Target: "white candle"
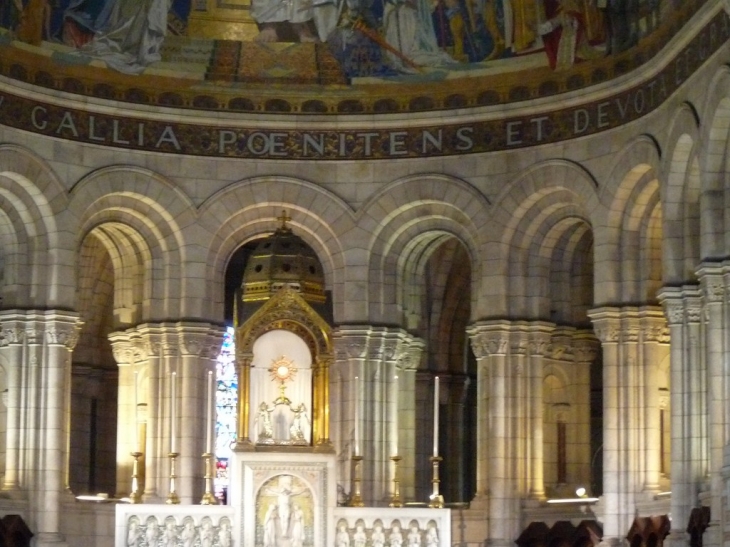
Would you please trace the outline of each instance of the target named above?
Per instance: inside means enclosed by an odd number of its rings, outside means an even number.
[[[398,455],[399,422],[399,413],[398,396],[399,392],[398,385],[398,375],[396,374],[393,381],[393,391],[392,395],[393,403],[392,401],[393,409],[393,444],[394,456]]]
[[[359,422],[359,379],[356,375],[355,380],[354,416],[354,455],[359,457],[360,453]]]
[[[207,381],[207,405],[206,428],[206,453],[212,453],[212,435],[211,435],[213,426],[212,415],[212,409],[213,405],[212,400],[213,395],[212,386],[212,378],[213,372],[208,370]]]
[[[433,451],[433,457],[438,457],[439,424],[439,377],[437,376],[435,377],[434,398],[434,407],[433,411],[434,417],[434,428]]]
[[[176,453],[177,422],[176,415],[176,372],[172,372],[171,375],[170,398],[170,416],[171,420],[170,429],[170,453]]]
[[[134,384],[134,397],[133,420],[133,440],[134,452],[139,452],[139,434],[138,430],[139,426],[138,413],[138,371],[135,369],[133,378]]]

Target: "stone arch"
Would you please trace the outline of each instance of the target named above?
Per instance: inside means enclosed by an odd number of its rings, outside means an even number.
[[[561,160],[552,160],[534,166],[523,173],[503,192],[496,204],[495,222],[499,225],[498,237],[501,250],[498,269],[492,273],[501,277],[504,289],[503,314],[515,317],[550,319],[550,271],[560,245],[568,245],[571,240],[569,234],[577,230],[582,233],[590,232],[592,223],[591,214],[598,205],[595,179],[579,165]]]
[[[597,305],[624,302],[640,302],[653,301],[656,294],[651,294],[661,282],[661,270],[658,279],[647,279],[642,273],[655,273],[656,262],[661,255],[661,206],[659,195],[660,154],[656,142],[648,136],[642,136],[629,143],[618,155],[616,163],[601,194],[602,207],[594,225],[595,234],[595,299]]]
[[[368,241],[365,256],[368,266],[367,314],[370,322],[409,324],[407,318],[419,315],[417,300],[414,296],[414,284],[423,271],[425,263],[437,247],[451,238],[456,238],[465,247],[471,266],[471,307],[473,316],[477,307],[481,282],[482,260],[486,260],[484,243],[490,204],[478,191],[461,180],[443,175],[424,174],[403,178],[384,188],[366,203],[358,215],[358,226]]]
[[[22,147],[0,144],[0,241],[2,245],[2,286],[0,290],[3,307],[28,306],[42,307],[57,306],[71,306],[73,300],[60,284],[62,279],[72,279],[71,264],[58,260],[50,260],[53,252],[62,249],[66,238],[59,226],[59,219],[66,207],[67,201],[62,185],[49,167],[31,152]]]
[[[194,240],[183,235],[183,228],[195,222],[194,208],[186,197],[163,178],[145,169],[127,166],[116,166],[96,171],[78,183],[72,190],[70,208],[77,216],[78,234],[77,248],[81,252],[90,235],[98,238],[110,256],[115,274],[115,306],[119,304],[118,328],[144,321],[158,321],[180,316],[199,317],[205,296],[196,286],[197,278],[186,271],[199,254]],[[122,309],[133,302],[136,307],[128,312]]]
[[[344,313],[344,284],[348,245],[346,241],[347,237],[338,235],[352,233],[353,215],[347,204],[332,194],[309,182],[285,177],[262,177],[238,182],[213,195],[199,208],[199,229],[210,241],[205,252],[205,278],[210,299],[207,310],[211,317],[223,317],[225,271],[232,255],[241,245],[256,238],[271,234],[281,222],[277,220],[284,209],[291,218],[288,224],[316,253],[323,268],[326,286],[332,292],[335,321],[340,320]]]
[[[699,165],[701,181],[701,260],[723,258],[730,253],[730,237],[727,233],[729,203],[725,191],[728,182],[730,147],[730,75],[730,67],[724,65],[716,74],[708,87],[709,91],[703,109],[703,116],[706,120],[701,130],[702,153],[699,158]]]

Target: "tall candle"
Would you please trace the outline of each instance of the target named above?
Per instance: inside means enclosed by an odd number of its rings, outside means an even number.
[[[138,428],[139,430],[138,409],[138,371],[135,369],[133,378],[134,384],[134,397],[133,420],[133,439],[134,453],[139,451],[139,436]]]
[[[399,392],[398,385],[398,376],[396,373],[393,380],[392,400],[393,410],[393,446],[394,456],[398,456],[399,424],[399,411],[398,396]]]
[[[207,381],[207,405],[206,428],[206,453],[212,453],[212,438],[211,434],[213,426],[212,419],[212,398],[213,394],[212,389],[212,378],[213,372],[208,370]]]
[[[354,415],[354,455],[359,457],[360,453],[359,423],[359,379],[356,375],[355,380]]]
[[[433,411],[434,419],[434,428],[433,451],[433,457],[438,457],[439,424],[439,377],[437,376],[435,377],[434,398],[434,407]]]
[[[171,375],[170,398],[170,417],[171,421],[170,428],[170,452],[175,454],[176,450],[177,424],[176,413],[176,372],[172,372]]]

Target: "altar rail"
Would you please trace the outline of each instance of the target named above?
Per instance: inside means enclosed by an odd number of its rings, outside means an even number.
[[[238,532],[236,509],[231,506],[213,506],[144,504],[136,505],[118,504],[116,508],[115,547],[155,547],[159,545],[173,545],[215,547],[238,547],[242,545]],[[374,546],[398,544],[395,538],[402,537],[402,545],[420,545],[424,547],[451,547],[451,511],[447,509],[401,508],[360,508],[338,507],[330,510],[328,545],[338,547],[366,544]]]

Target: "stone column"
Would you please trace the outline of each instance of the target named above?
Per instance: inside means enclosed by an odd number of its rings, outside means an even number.
[[[728,441],[727,434],[728,420],[726,420],[728,388],[728,379],[727,350],[730,343],[730,329],[728,325],[730,314],[727,304],[727,298],[730,293],[728,286],[730,279],[730,273],[727,268],[721,268],[712,264],[703,264],[697,273],[700,280],[701,302],[704,308],[704,318],[701,318],[702,309],[699,302],[685,309],[691,310],[697,316],[696,323],[704,319],[704,340],[698,327],[695,340],[699,341],[698,351],[704,350],[707,379],[707,395],[709,479],[711,496],[710,509],[711,518],[706,534],[708,544],[719,544],[724,532],[721,526],[723,506],[723,479],[721,473],[724,461],[724,447]]]
[[[8,364],[7,377],[7,420],[5,466],[5,475],[2,490],[5,496],[17,499],[23,496],[20,490],[20,454],[19,454],[21,434],[20,418],[21,414],[21,394],[23,387],[21,380],[23,368],[23,347],[25,340],[25,323],[23,313],[12,310],[0,312],[0,323],[2,339],[0,350],[5,357]]]
[[[131,454],[136,448],[134,444],[134,431],[136,424],[136,409],[133,408],[134,404],[135,377],[134,372],[134,354],[129,331],[113,332],[108,337],[111,343],[114,357],[119,369],[118,384],[117,419],[117,469],[116,490],[118,497],[128,496],[131,490],[131,480],[133,461]]]
[[[42,432],[39,476],[41,480],[38,493],[42,502],[36,508],[37,533],[35,537],[36,547],[63,544],[63,538],[60,533],[62,513],[61,508],[61,497],[66,488],[67,470],[63,467],[67,462],[66,457],[68,429],[67,408],[66,400],[69,395],[68,372],[71,366],[71,353],[78,339],[78,332],[81,326],[77,315],[65,312],[46,311],[42,315],[45,325],[45,351],[39,401],[40,406],[41,422],[44,426]]]
[[[698,442],[703,443],[704,431],[693,431],[694,414],[701,410],[693,407],[693,403],[702,404],[700,400],[685,401],[694,398],[693,391],[701,386],[692,386],[693,368],[701,368],[697,353],[691,349],[695,327],[699,319],[698,292],[695,287],[670,287],[662,289],[659,296],[664,308],[670,335],[670,366],[671,370],[670,387],[671,429],[671,467],[672,495],[671,499],[672,527],[666,542],[674,547],[687,546],[688,536],[686,530],[689,515],[696,502],[697,477],[693,477],[692,469],[694,456],[699,455]],[[696,393],[703,391],[701,387]]]
[[[603,491],[604,513],[603,522],[604,542],[610,545],[620,545],[628,530],[626,513],[631,509],[624,504],[622,487],[626,482],[626,471],[621,460],[625,443],[621,442],[623,433],[619,392],[622,387],[620,377],[619,344],[621,329],[619,308],[606,308],[592,310],[589,315],[593,322],[595,332],[602,344],[603,358],[603,447],[604,486]]]
[[[426,344],[421,340],[410,338],[399,360],[399,384],[400,394],[398,404],[399,417],[398,424],[398,449],[403,459],[400,464],[401,495],[405,499],[414,499],[416,490],[415,475],[416,431],[416,374],[420,366]]]
[[[577,469],[576,478],[577,483],[588,489],[591,483],[591,416],[590,412],[591,400],[591,368],[597,357],[600,349],[600,343],[596,338],[592,331],[576,331],[573,335],[573,349],[576,383],[576,414],[577,418],[576,429],[577,436],[575,465]]]
[[[660,491],[661,448],[661,435],[659,389],[659,363],[665,357],[660,344],[664,335],[666,322],[661,308],[653,307],[644,307],[639,311],[640,333],[643,367],[645,377],[644,388],[644,395],[646,412],[645,447],[645,475],[643,491],[653,496]]]
[[[344,466],[347,473],[347,484],[342,485],[343,489],[352,495],[350,478],[353,471],[351,467],[351,459],[355,454],[355,417],[358,416],[359,450],[359,455],[364,458],[361,466],[363,479],[362,494],[366,505],[373,502],[365,496],[372,491],[365,488],[365,459],[367,458],[366,441],[364,437],[365,411],[362,394],[365,381],[365,362],[367,355],[370,336],[370,328],[366,326],[352,326],[354,327],[338,328],[333,334],[333,343],[338,361],[337,365],[340,373],[340,391],[341,395],[340,428],[343,437],[338,440],[336,448],[339,457],[346,462]]]
[[[545,356],[550,349],[551,335],[555,325],[544,323],[534,323],[529,325],[529,361],[528,365],[529,393],[529,415],[528,422],[530,426],[529,432],[530,448],[529,459],[530,463],[529,476],[530,480],[529,489],[529,497],[534,500],[541,500],[545,498],[544,481],[544,444],[543,431],[544,419],[543,414],[544,410],[543,397],[544,363]]]
[[[179,456],[177,462],[177,490],[181,503],[197,503],[202,495],[203,477],[203,465],[201,456],[204,452],[205,432],[204,418],[206,373],[209,369],[210,333],[210,325],[206,323],[177,323],[176,328],[179,338],[180,358],[177,371],[178,447]]]
[[[477,459],[477,493],[472,505],[476,509],[486,508],[488,529],[487,542],[494,547],[507,547],[511,545],[515,536],[514,521],[508,517],[515,514],[514,501],[510,495],[507,473],[510,459],[509,418],[507,411],[508,384],[507,355],[509,344],[509,331],[510,323],[506,321],[478,322],[468,328],[468,332],[478,364],[477,429],[478,454]]]
[[[531,462],[532,433],[531,428],[531,407],[533,402],[532,383],[532,371],[528,363],[529,336],[525,322],[519,322],[511,326],[510,341],[510,353],[506,371],[507,377],[507,411],[508,417],[507,435],[511,440],[511,455],[508,474],[513,480],[512,488],[519,497],[528,492],[531,485],[529,477],[533,469]]]
[[[163,465],[167,460],[163,451],[161,419],[161,400],[160,387],[163,381],[161,364],[162,348],[162,341],[159,327],[155,325],[145,324],[137,328],[138,335],[147,355],[146,371],[147,375],[147,388],[138,402],[141,405],[145,405],[145,422],[144,457],[144,500],[149,503],[158,503],[162,500],[163,492],[158,491],[158,486]]]

